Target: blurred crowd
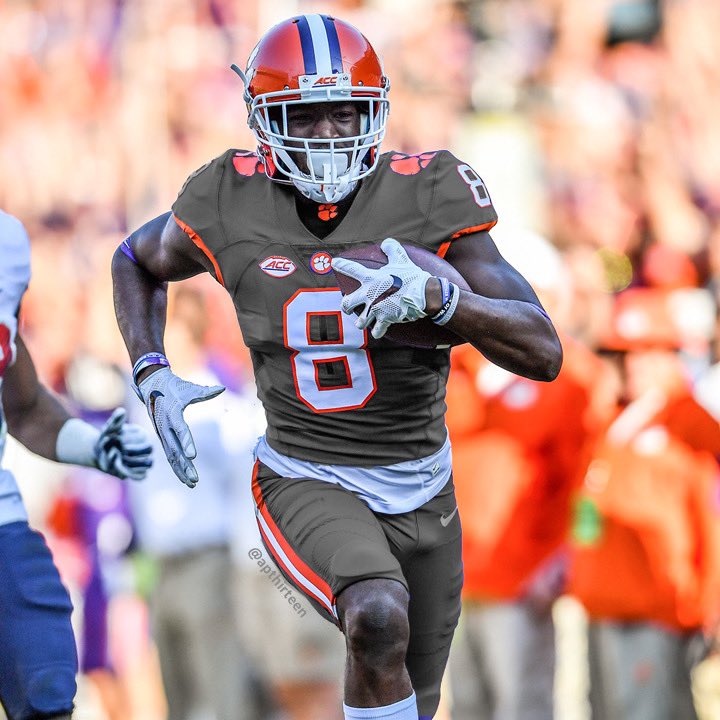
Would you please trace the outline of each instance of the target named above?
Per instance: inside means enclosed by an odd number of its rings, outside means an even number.
[[[712,656],[720,617],[720,325],[720,44],[720,4],[712,0],[288,0],[272,3],[225,0],[6,0],[0,4],[0,206],[24,220],[33,242],[33,279],[23,309],[23,333],[43,379],[88,416],[99,416],[127,397],[128,360],[113,315],[109,259],[126,232],[168,208],[188,174],[229,147],[253,149],[239,82],[227,66],[242,65],[258,36],[279,19],[298,12],[328,12],[356,24],[382,54],[392,84],[390,125],[384,148],[410,153],[450,147],[483,177],[501,217],[493,236],[502,252],[532,283],[563,336],[566,362],[559,380],[547,386],[507,375],[464,348],[454,351],[448,422],[455,449],[455,475],[465,534],[466,599],[448,679],[447,718],[588,718],[584,698],[573,711],[557,691],[562,662],[582,668],[594,720],[622,720],[641,694],[674,719],[692,718],[693,695],[701,718],[720,717],[720,673]],[[172,624],[173,581],[203,588],[235,573],[221,612],[238,616],[236,653],[238,685],[266,717],[336,718],[343,649],[339,634],[283,606],[282,597],[246,555],[255,546],[249,496],[206,499],[236,513],[198,531],[197,543],[171,550],[151,536],[154,521],[186,528],[178,488],[153,478],[147,499],[122,490],[94,492],[86,471],[44,487],[32,477],[36,525],[46,529],[79,608],[79,636],[85,644],[86,700],[107,717],[224,719],[222,707],[200,707],[194,716],[174,708],[168,657],[194,643]],[[234,393],[208,421],[209,456],[231,459],[234,494],[245,484],[254,430],[261,431],[246,354],[229,299],[207,278],[189,283],[188,296],[173,299],[179,340],[169,358],[215,376]],[[566,657],[557,641],[557,597],[583,607],[581,657]],[[189,580],[183,563],[206,549],[209,558]],[[188,663],[209,664],[187,650]]]

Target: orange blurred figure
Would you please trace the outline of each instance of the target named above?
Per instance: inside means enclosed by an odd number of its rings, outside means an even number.
[[[539,383],[509,374],[490,364],[469,346],[455,348],[448,390],[448,425],[452,439],[456,493],[463,526],[463,559],[465,576],[462,630],[451,655],[452,718],[458,720],[482,717],[546,720],[553,718],[554,630],[551,607],[564,587],[567,539],[573,493],[581,482],[589,457],[586,447],[597,423],[591,385],[599,381],[600,362],[587,348],[568,338],[563,339],[565,358],[559,377],[552,383]]]
[[[676,328],[674,343],[669,319],[665,318],[666,335],[661,340],[650,323],[643,333],[636,324],[632,337],[614,345],[615,352],[608,359],[619,376],[616,412],[598,442],[576,506],[569,588],[589,614],[590,701],[594,720],[610,720],[614,718],[683,720],[696,718],[691,687],[691,671],[708,649],[703,629],[716,625],[720,582],[719,470],[716,458],[720,453],[720,426],[692,397],[687,371],[676,351],[683,339]],[[637,290],[630,306],[625,298],[625,310],[641,313],[649,291]]]

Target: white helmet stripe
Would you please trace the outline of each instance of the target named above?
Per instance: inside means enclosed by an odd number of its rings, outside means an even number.
[[[327,31],[320,14],[309,14],[305,15],[311,35],[315,58],[316,70],[316,74],[320,76],[328,76],[334,74],[333,71]]]

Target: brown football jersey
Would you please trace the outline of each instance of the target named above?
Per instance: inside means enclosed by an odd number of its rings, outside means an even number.
[[[498,219],[483,182],[472,168],[446,151],[411,156],[392,152],[383,154],[374,173],[364,179],[344,219],[321,240],[307,229],[297,214],[294,190],[269,180],[256,154],[231,149],[190,176],[172,207],[177,222],[212,261],[215,276],[231,294],[245,343],[251,351],[258,393],[267,414],[267,441],[273,449],[288,456],[320,463],[365,466],[387,465],[428,456],[445,443],[445,387],[449,366],[449,350],[417,350],[382,339],[377,341],[340,310],[341,295],[330,266],[331,257],[356,243],[380,242],[389,237],[443,254],[454,237],[491,228]]]

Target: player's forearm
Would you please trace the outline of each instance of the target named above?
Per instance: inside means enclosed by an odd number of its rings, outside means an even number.
[[[6,369],[2,386],[2,405],[9,433],[32,452],[52,460],[56,459],[56,439],[61,428],[71,416],[56,396],[39,382],[32,358],[21,336],[16,337],[16,360]]]
[[[449,329],[466,339],[493,363],[512,372],[534,380],[552,381],[559,373],[562,362],[562,347],[551,321],[541,309],[532,303],[524,301],[489,298],[468,292],[462,291],[456,311],[447,325]]]
[[[163,339],[166,319],[167,303],[167,283],[159,281],[140,265],[132,262],[122,251],[117,250],[112,260],[113,293],[116,317],[132,363],[139,357],[148,352],[164,352]]]
[[[36,394],[27,404],[17,405],[10,411],[6,411],[6,418],[9,434],[17,440],[31,452],[51,460],[57,460],[56,449],[57,438],[60,431],[63,426],[71,416],[55,396],[44,387],[39,384]]]

